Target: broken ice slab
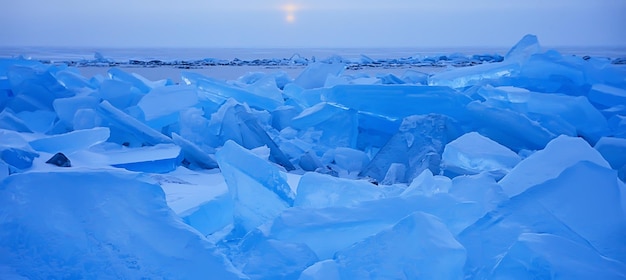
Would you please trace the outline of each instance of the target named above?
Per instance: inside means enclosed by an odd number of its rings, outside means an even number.
[[[303,271],[298,279],[301,280],[339,280],[341,279],[339,274],[338,267],[337,263],[331,259],[320,261],[310,266]]]
[[[367,112],[358,112],[358,127],[357,148],[364,151],[374,148],[382,148],[398,130],[403,120],[399,118],[392,118]]]
[[[220,100],[225,100],[229,98],[233,98],[238,101],[244,103],[244,102],[250,106],[260,109],[271,111],[284,104],[283,100],[277,100],[251,92],[245,89],[241,88],[196,73],[184,72],[182,74],[182,80],[188,85],[193,85],[202,91],[207,93],[203,97],[208,98],[217,104],[221,104]]]
[[[62,70],[53,73],[54,77],[58,80],[58,82],[66,88],[78,92],[86,92],[97,88],[98,85],[91,82],[85,77],[80,74],[77,68],[70,68]]]
[[[570,165],[554,162],[549,166],[560,165],[560,172],[550,180],[538,182],[522,193],[499,205],[497,209],[489,213],[458,235],[458,240],[467,248],[468,258],[465,268],[469,277],[483,279],[492,278],[494,269],[502,262],[503,255],[509,258],[527,258],[540,259],[549,254],[563,260],[569,259],[568,253],[572,247],[548,246],[539,251],[518,251],[514,245],[523,233],[549,234],[557,236],[576,247],[589,249],[576,251],[586,255],[575,256],[583,260],[595,262],[601,258],[601,265],[609,271],[614,264],[626,258],[626,220],[621,209],[620,192],[616,177],[615,171],[588,161],[578,161]],[[523,270],[542,270],[546,265],[533,263],[532,267],[527,267]],[[548,165],[537,165],[536,172],[530,176],[536,176]],[[560,265],[553,268],[571,269]],[[567,150],[571,153],[573,147],[570,145]],[[496,236],[499,238],[485,238],[485,236]],[[553,153],[552,158],[560,156]]]
[[[113,106],[105,100],[100,103],[97,108],[97,112],[106,120],[111,123],[111,140],[120,144],[127,144],[131,146],[141,146],[145,144],[150,145],[154,145],[162,143],[171,143],[171,139],[157,131],[151,128],[145,124]]]
[[[445,146],[442,156],[442,163],[445,170],[457,174],[476,174],[484,172],[488,172],[498,179],[505,175],[517,164],[522,160],[516,153],[494,141],[476,132],[470,132],[452,141]]]
[[[130,172],[81,170],[54,172],[30,172],[26,174],[15,174],[0,182],[0,202],[3,219],[0,223],[0,231],[4,237],[0,239],[0,262],[6,267],[12,268],[31,279],[45,278],[54,275],[61,277],[71,275],[95,279],[110,276],[130,279],[159,277],[197,279],[216,277],[220,279],[237,279],[242,277],[215,247],[190,227],[184,224],[167,205],[163,191],[158,185],[146,183],[144,178]]]
[[[153,128],[158,129],[178,121],[178,112],[187,108],[194,106],[198,103],[197,88],[193,86],[185,85],[176,85],[172,86],[168,86],[158,87],[153,89],[142,97],[136,105],[142,110],[146,122],[150,124]]]
[[[539,43],[536,35],[527,34],[510,49],[504,57],[505,61],[524,61],[528,59],[533,55],[541,52],[541,47]]]
[[[180,164],[182,160],[180,147],[173,144],[156,144],[158,145],[135,148],[120,147],[119,149],[108,149],[101,151],[108,158],[107,163],[114,167],[122,168],[133,171],[156,173],[165,173],[175,170]]]
[[[306,109],[291,120],[291,127],[295,128],[301,131],[307,131],[312,129],[321,132],[321,136],[318,140],[321,145],[328,147],[356,147],[358,123],[357,114],[356,110],[348,108],[335,104],[322,102],[312,107]]]
[[[550,94],[533,92],[523,89],[512,87],[500,87],[494,88],[487,86],[479,89],[477,92],[487,100],[486,103],[501,108],[508,108],[517,112],[524,114],[529,118],[538,122],[544,127],[558,135],[575,128],[574,134],[567,134],[571,136],[581,135],[587,139],[594,144],[600,137],[606,135],[609,131],[607,122],[602,113],[592,105],[586,97],[580,96],[571,96],[563,94]]]
[[[523,149],[532,150],[542,149],[548,142],[557,136],[553,133],[545,128],[535,121],[531,120],[527,115],[513,111],[509,109],[492,106],[475,100],[467,105],[467,109],[471,116],[476,131],[485,136],[505,146],[514,151],[518,151]]]
[[[439,217],[454,232],[459,232],[476,221],[485,212],[470,203],[460,203],[447,194],[438,194],[431,197],[419,196],[413,196],[405,198],[397,197],[392,197],[375,200],[363,201],[348,207],[307,208],[299,207],[294,207],[284,210],[271,224],[271,228],[268,233],[268,238],[298,243],[304,243],[312,249],[320,259],[332,258],[336,252],[392,226],[408,215],[416,211],[423,211]],[[326,237],[320,239],[320,235]]]
[[[303,175],[300,180],[298,186],[294,206],[309,208],[338,207],[345,207],[352,206],[361,201],[374,200],[384,198],[384,192],[378,187],[367,181],[338,178],[323,174],[312,172],[308,172]]]
[[[37,111],[23,111],[15,115],[21,119],[28,128],[32,131],[38,133],[46,133],[50,131],[54,127],[57,120],[57,116],[56,112],[39,110]]]
[[[102,81],[97,91],[89,95],[99,99],[100,100],[105,100],[110,103],[115,107],[122,110],[128,107],[136,105],[139,101],[145,94],[127,82],[116,80],[107,79],[107,80]]]
[[[21,118],[17,117],[15,113],[9,108],[5,108],[0,114],[0,129],[4,129],[19,132],[33,132],[28,126]]]
[[[497,184],[495,179],[487,174],[481,174],[466,176],[458,176],[452,179],[451,186],[448,193],[458,200],[464,202],[475,202],[479,204],[484,212],[482,213],[486,213],[493,210],[502,202],[508,199],[508,197],[504,192],[499,184]]]
[[[586,161],[592,162],[602,167],[611,168],[607,162],[598,151],[592,148],[586,141],[581,138],[575,137],[570,137],[562,135],[549,142],[543,150],[534,153],[519,163],[504,177],[499,182],[506,194],[510,197],[520,194],[532,186],[542,183],[557,177],[567,168],[579,162]]]
[[[183,167],[179,167],[174,171],[166,174],[150,175],[163,189],[165,193],[168,205],[176,214],[182,218],[184,222],[197,230],[205,236],[212,234],[233,223],[233,202],[228,192],[228,188],[222,176],[219,172],[204,172],[192,171]]]
[[[598,141],[594,147],[606,160],[614,170],[618,170],[618,177],[622,180],[626,182],[626,139],[622,138],[608,137],[603,137]]]
[[[210,155],[195,144],[183,138],[176,133],[172,133],[172,140],[176,145],[180,146],[183,152],[185,160],[187,160],[192,167],[196,166],[200,168],[208,169],[217,168],[218,166],[216,161]]]
[[[115,68],[111,68],[107,71],[111,80],[116,81],[120,81],[129,84],[133,87],[137,89],[144,94],[148,93],[151,89],[146,83],[137,77],[133,74],[127,72],[119,68],[113,67]]]
[[[442,115],[433,114],[429,115],[421,115],[411,116],[404,118],[398,131],[374,157],[362,173],[363,176],[368,176],[382,182],[389,168],[393,164],[403,164],[407,170],[402,182],[409,182],[424,170],[429,169],[435,174],[439,174],[441,155],[445,145],[452,139],[457,138],[462,132],[457,123],[449,117]]]
[[[22,149],[9,147],[0,147],[1,152],[0,153],[0,159],[11,167],[18,168],[16,169],[18,170],[26,169],[31,167],[35,158],[40,156],[37,153]],[[14,170],[10,168],[11,174]]]
[[[428,82],[428,86],[445,86],[453,88],[463,88],[486,83],[508,77],[517,75],[520,70],[520,65],[517,63],[507,63],[506,61],[501,63],[497,63],[483,64],[470,67],[455,68],[451,70],[436,73],[429,77]]]
[[[451,188],[452,184],[451,180],[447,177],[439,175],[434,175],[429,169],[425,169],[424,171],[412,180],[408,187],[399,195],[405,197],[416,195],[428,196],[429,197],[434,195],[438,193],[447,193],[450,188]]]
[[[328,76],[339,76],[343,72],[345,68],[345,64],[341,63],[325,63],[318,62],[309,64],[295,79],[293,83],[305,89],[309,89],[318,88],[324,87]]]
[[[304,269],[318,261],[318,259],[314,252],[304,244],[288,242],[265,238],[259,231],[249,234],[240,242],[239,247],[240,252],[231,257],[233,265],[241,270],[244,274],[252,279],[296,279]]]
[[[54,110],[61,121],[69,128],[73,128],[74,126],[73,122],[75,118],[76,112],[81,109],[95,109],[100,101],[97,97],[93,96],[73,96],[75,97],[63,98],[59,98],[54,100],[53,104]]]
[[[340,177],[344,177],[348,176],[352,174],[356,175],[360,173],[367,165],[370,161],[369,157],[365,152],[358,150],[350,148],[344,147],[336,147],[338,148],[327,150],[322,158],[323,163],[327,166],[332,166],[333,170],[339,171]]]
[[[272,128],[268,125],[261,125],[259,116],[266,115],[268,118],[272,116],[264,110],[257,114],[244,104],[239,104],[235,99],[229,99],[216,113],[212,114],[208,129],[213,133],[214,140],[211,144],[215,147],[220,146],[229,139],[248,149],[252,149],[263,146],[267,146],[270,150],[270,159],[275,162],[283,166],[288,170],[294,170],[295,168],[288,158],[269,135],[265,128]]]
[[[626,104],[626,89],[604,84],[594,84],[591,88],[588,94],[588,97],[591,102],[604,106],[609,107],[622,104]]]
[[[411,214],[400,221],[391,228],[382,231],[370,237],[336,253],[334,258],[337,263],[340,276],[344,279],[399,279],[416,277],[426,279],[460,279],[464,278],[463,267],[466,257],[466,250],[454,237],[440,219],[432,215],[418,211]]]
[[[556,275],[565,279],[621,279],[626,277],[626,265],[621,261],[608,259],[597,253],[595,249],[585,244],[576,243],[557,235],[541,233],[522,233],[506,254],[502,255],[502,259],[494,269],[490,278],[498,279],[543,278],[548,279]],[[535,265],[539,262],[543,265]]]
[[[322,95],[322,100],[328,102],[334,102],[345,106],[349,108],[389,117],[402,118],[411,115],[428,114],[432,113],[445,114],[459,120],[465,120],[467,116],[466,112],[465,105],[471,101],[470,98],[449,87],[443,86],[386,85],[339,85],[325,91]]]
[[[36,67],[19,66],[15,65],[7,70],[7,76],[11,87],[12,97],[7,102],[7,107],[12,109],[16,113],[23,111],[48,110],[52,111],[52,103],[54,99],[68,97],[75,95],[60,84],[52,75],[48,69],[43,70]]]
[[[291,126],[291,120],[301,112],[295,106],[286,105],[277,108],[271,112],[272,118],[272,127],[277,130],[280,131],[287,127]]]
[[[263,96],[281,103],[283,102],[283,97],[282,92],[279,88],[273,75],[265,75],[265,76],[256,81],[252,84],[246,86],[245,89],[259,96]]]
[[[232,198],[235,202],[234,215],[235,225],[242,228],[247,232],[266,222],[270,221],[277,216],[285,209],[293,205],[295,195],[286,181],[286,177],[278,169],[269,162],[258,157],[229,139],[216,154],[216,158],[229,189]]]
[[[110,135],[110,130],[106,127],[98,127],[90,129],[77,130],[62,134],[47,136],[36,139],[29,142],[30,146],[38,151],[52,153],[62,152],[68,154],[76,151],[83,150],[95,145],[106,141]]]

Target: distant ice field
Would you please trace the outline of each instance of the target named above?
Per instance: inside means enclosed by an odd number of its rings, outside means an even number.
[[[169,78],[178,83],[182,71],[193,72],[219,79],[232,80],[248,73],[257,72],[269,73],[283,70],[292,78],[299,75],[307,64],[297,63],[299,58],[306,59],[305,63],[317,60],[334,59],[338,58],[355,63],[352,67],[348,67],[343,74],[349,75],[364,73],[372,76],[389,73],[400,76],[408,70],[412,70],[430,74],[440,72],[452,66],[466,66],[472,62],[462,59],[462,65],[455,65],[455,56],[466,57],[479,56],[483,59],[505,55],[508,48],[501,47],[467,48],[307,48],[300,49],[282,48],[267,49],[263,48],[130,48],[126,49],[108,48],[65,48],[21,47],[0,47],[0,58],[23,57],[50,63],[66,63],[80,68],[81,74],[88,78],[97,75],[105,76],[111,67],[120,67],[152,80],[157,80]],[[626,48],[618,47],[555,47],[561,54],[568,55],[598,57],[614,60],[626,57]],[[270,65],[280,60],[284,61],[297,61],[288,65]],[[98,63],[96,54],[100,54],[106,63]],[[362,63],[368,58],[381,63]],[[215,62],[215,65],[203,65],[206,61]],[[195,65],[188,66],[183,62],[195,62]],[[162,64],[144,64],[155,61],[162,62]],[[449,60],[440,60],[444,55]],[[129,64],[134,62],[143,64]]]

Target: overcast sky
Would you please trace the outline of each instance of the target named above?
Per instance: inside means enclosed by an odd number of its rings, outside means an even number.
[[[0,0],[0,46],[130,47],[289,47],[492,47],[511,46],[527,33],[536,34],[544,46],[626,46],[626,0],[430,0],[311,0],[307,1],[247,0],[216,1],[210,0]]]

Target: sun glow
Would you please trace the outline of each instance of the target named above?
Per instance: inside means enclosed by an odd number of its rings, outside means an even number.
[[[295,14],[296,11],[299,10],[299,7],[294,4],[289,3],[282,6],[281,9],[282,10],[286,13],[285,19],[287,23],[294,23],[296,19]]]

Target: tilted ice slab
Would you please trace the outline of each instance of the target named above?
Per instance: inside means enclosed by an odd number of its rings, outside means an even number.
[[[252,153],[229,139],[216,154],[216,158],[229,189],[229,193],[234,201],[234,215],[235,225],[249,231],[276,217],[285,209],[293,205],[295,196],[286,180],[277,167]]]

